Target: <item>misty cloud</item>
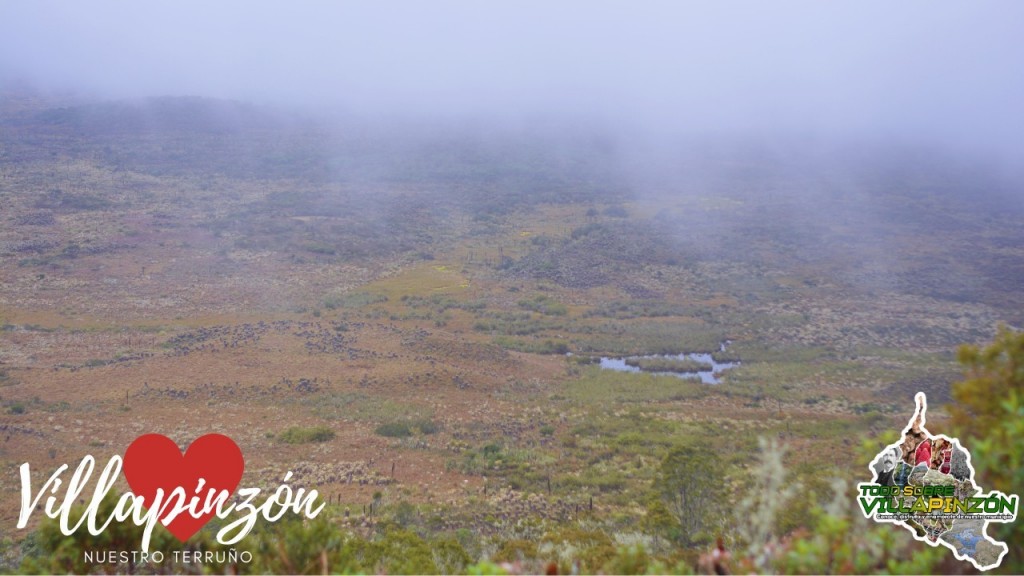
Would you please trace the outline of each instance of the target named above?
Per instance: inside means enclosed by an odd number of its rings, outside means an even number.
[[[25,78],[47,87],[80,90],[103,96],[202,95],[340,110],[362,115],[520,118],[541,115],[570,115],[624,124],[692,130],[818,130],[897,137],[912,136],[1011,145],[1023,127],[1024,80],[1013,68],[1024,47],[1018,28],[1024,6],[1010,2],[846,2],[561,3],[389,2],[375,3],[5,2],[0,7],[0,68],[7,78]]]

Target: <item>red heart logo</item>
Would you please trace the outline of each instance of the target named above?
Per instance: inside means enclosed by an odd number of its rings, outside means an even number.
[[[212,489],[214,497],[224,489],[231,495],[240,482],[244,469],[244,461],[240,448],[229,437],[219,434],[209,434],[196,439],[183,454],[172,439],[160,434],[146,434],[135,439],[126,451],[123,460],[123,472],[133,494],[144,499],[148,509],[153,503],[158,489],[164,490],[160,507],[170,500],[163,515],[159,519],[162,524],[176,506],[177,498],[170,495],[178,486],[184,490],[185,505],[198,496],[198,502],[194,509],[201,512]],[[179,541],[185,542],[216,514],[215,509],[196,517],[187,511],[178,514],[166,527]],[[203,487],[196,492],[201,480]]]

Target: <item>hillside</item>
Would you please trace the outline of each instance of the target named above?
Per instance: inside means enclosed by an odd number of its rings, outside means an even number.
[[[8,94],[0,109],[0,387],[3,469],[14,478],[22,461],[42,470],[92,454],[116,454],[142,432],[164,433],[182,445],[211,430],[232,436],[248,459],[243,485],[275,487],[286,470],[330,500],[337,525],[368,537],[395,524],[421,534],[452,536],[475,559],[512,541],[536,542],[577,524],[592,532],[642,534],[664,558],[690,554],[709,543],[717,527],[682,536],[648,522],[663,488],[660,465],[679,446],[701,446],[720,456],[727,494],[740,494],[761,436],[786,442],[788,468],[809,486],[825,487],[817,469],[834,461],[858,462],[860,444],[871,432],[901,428],[913,393],[924,390],[932,403],[932,429],[941,429],[951,383],[961,376],[954,353],[958,344],[988,342],[999,324],[1024,325],[1024,213],[1017,188],[974,161],[924,150],[846,143],[826,149],[794,139],[760,144],[694,140],[647,164],[626,142],[595,128],[376,125],[350,118],[328,120],[205,97],[68,103]],[[735,363],[710,384],[673,374],[616,371],[601,367],[605,359],[688,353]],[[3,483],[2,523],[16,524],[19,485]],[[834,469],[839,477],[861,478],[863,469],[853,465]],[[301,432],[325,427],[334,433],[322,442]]]

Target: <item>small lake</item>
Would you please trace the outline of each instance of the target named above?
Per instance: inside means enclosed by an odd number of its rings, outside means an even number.
[[[693,372],[663,372],[647,371],[648,374],[673,376],[683,379],[698,379],[705,384],[721,384],[720,374],[724,371],[739,365],[741,362],[716,362],[710,353],[684,353],[676,355],[651,355],[629,356],[617,358],[605,357],[600,357],[600,368],[624,372],[641,372],[640,368],[626,364],[627,360],[636,359],[656,359],[689,360],[711,365],[711,369]],[[720,344],[720,350],[725,352],[728,342]]]

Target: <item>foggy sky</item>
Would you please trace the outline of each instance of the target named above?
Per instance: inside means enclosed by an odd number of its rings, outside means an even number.
[[[0,0],[0,81],[25,80],[47,89],[73,90],[104,98],[164,95],[202,95],[370,116],[535,118],[566,116],[650,130],[719,131],[803,131],[931,140],[1007,151],[1024,149],[1024,115],[1024,2],[883,1],[879,2],[435,2],[79,2]]]

